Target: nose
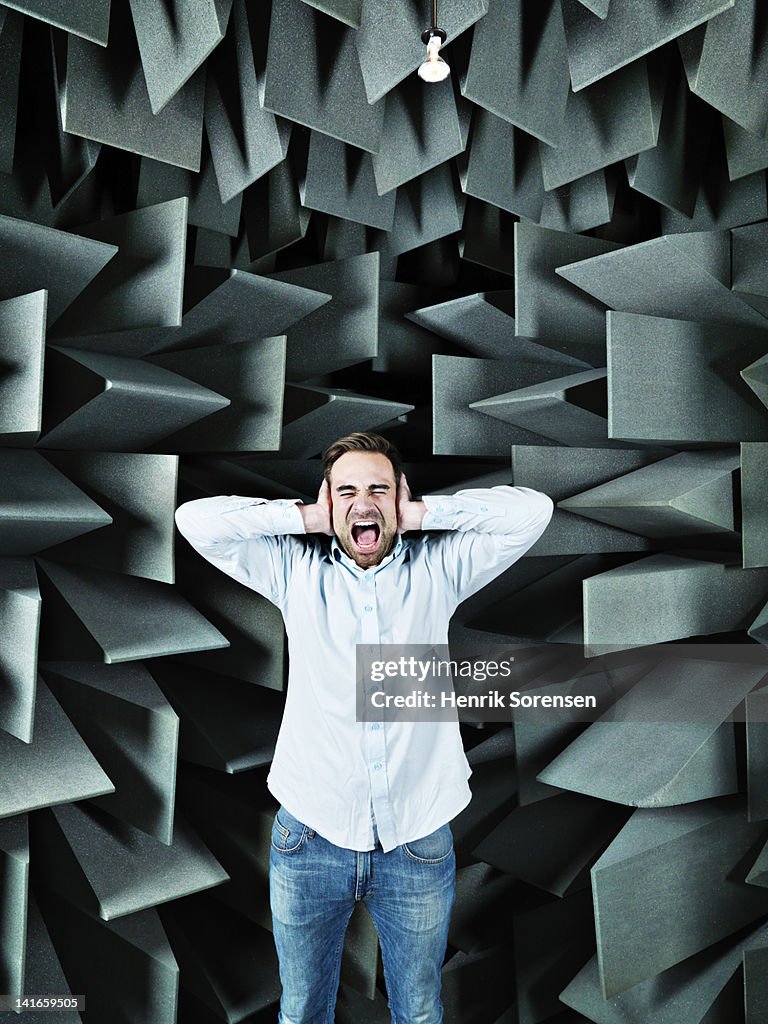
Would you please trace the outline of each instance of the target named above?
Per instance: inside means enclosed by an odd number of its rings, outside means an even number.
[[[377,513],[376,506],[369,500],[363,497],[355,498],[350,510],[350,514],[356,518],[373,518]]]

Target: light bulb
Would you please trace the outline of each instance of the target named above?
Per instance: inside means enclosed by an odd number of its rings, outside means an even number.
[[[442,43],[441,35],[431,32],[427,45],[427,59],[419,66],[418,75],[424,82],[438,82],[447,78],[450,73],[450,67],[439,54]]]

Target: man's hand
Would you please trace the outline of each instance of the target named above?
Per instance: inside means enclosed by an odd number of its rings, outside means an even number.
[[[319,533],[332,536],[334,532],[332,518],[332,509],[331,494],[326,480],[324,478],[318,494],[316,503],[307,505],[300,504],[297,506],[303,518],[306,534]]]
[[[411,492],[405,474],[401,474],[396,498],[398,522],[398,532],[404,533],[410,530],[417,530],[421,529],[423,519],[427,510],[425,504],[421,501],[412,500]]]

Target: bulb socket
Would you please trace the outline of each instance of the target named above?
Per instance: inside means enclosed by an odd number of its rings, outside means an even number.
[[[425,30],[422,34],[421,39],[426,46],[433,35],[438,35],[441,39],[441,45],[446,42],[447,36],[445,30],[436,27],[432,27]]]

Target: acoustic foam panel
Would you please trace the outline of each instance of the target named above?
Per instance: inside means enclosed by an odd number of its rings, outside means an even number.
[[[718,132],[714,130],[703,166],[703,174],[692,219],[671,209],[660,207],[661,230],[666,234],[679,232],[723,230],[768,218],[768,200],[766,196],[766,179],[763,173],[752,174],[736,181],[729,181],[726,165],[726,158]]]
[[[565,710],[556,721],[548,720],[545,714],[540,716],[540,720],[530,719],[514,721],[515,753],[521,806],[547,799],[564,791],[553,783],[540,781],[538,776],[586,727],[579,711],[569,712]],[[566,696],[579,693],[584,685],[597,696],[600,708],[609,708],[615,699],[613,688],[625,673],[632,680],[643,670],[631,665],[624,670],[602,671],[600,667],[574,672],[573,657],[568,655],[543,674],[541,685],[526,685],[526,692],[532,695],[551,696]]]
[[[734,6],[734,0],[683,0],[670,6],[663,0],[639,0],[632,4],[614,3],[602,20],[596,20],[578,0],[563,0],[563,12],[572,86],[577,91],[586,87]]]
[[[441,164],[463,151],[467,142],[465,127],[468,120],[468,105],[455,97],[452,82],[448,79],[426,90],[418,76],[412,76],[386,96],[379,148],[371,158],[377,191],[383,195]]]
[[[765,347],[768,336],[767,330],[686,321],[625,313],[609,312],[607,316],[609,379],[608,431],[611,437],[675,444],[702,442],[735,443],[740,440],[759,441],[767,438],[768,416],[742,379],[745,370]],[[654,361],[647,358],[653,351]]]
[[[515,880],[484,863],[480,862],[460,868],[457,872],[456,883],[456,897],[452,912],[449,930],[449,944],[466,953],[496,945],[505,939],[508,926],[506,921],[502,923],[493,912],[493,907],[514,897],[519,885]]]
[[[298,0],[273,0],[262,106],[267,110],[368,151],[375,152],[379,149],[384,113],[384,103],[369,104],[355,47],[355,32]]]
[[[353,28],[359,28],[363,0],[304,0],[304,2]]]
[[[768,132],[768,103],[765,98],[764,83],[768,76],[768,57],[762,44],[764,28],[759,0],[740,0],[720,16],[707,22],[701,43],[692,46],[688,41],[688,85],[694,93],[747,130],[764,138]]]
[[[760,851],[755,861],[752,865],[746,877],[746,881],[751,884],[763,887],[768,887],[768,843]]]
[[[131,12],[152,112],[157,115],[179,91],[224,37],[232,6],[232,0],[203,0],[203,4],[190,0],[173,0],[167,5],[144,4],[139,0],[130,0]]]
[[[473,851],[476,857],[509,874],[551,894],[561,897],[588,885],[588,869],[595,858],[627,819],[627,812],[624,808],[575,794],[566,793],[516,809],[503,820]],[[568,834],[567,842],[559,843],[553,838],[557,834]],[[522,836],[529,837],[525,843]]]
[[[199,170],[203,122],[205,71],[201,67],[157,115],[153,113],[128,4],[119,3],[111,10],[110,43],[106,48],[75,36],[69,38],[63,110],[63,124],[66,132],[195,171]]]
[[[608,438],[607,428],[605,388],[606,369],[583,371],[549,379],[511,392],[470,403],[470,408],[492,417],[514,424],[563,444],[575,444],[582,447],[595,446],[612,446],[618,443]]]
[[[674,806],[736,793],[739,785],[734,727],[728,718],[763,675],[763,666],[670,657],[651,669],[600,719],[590,725],[537,776],[539,782],[628,806],[655,808]]]
[[[766,517],[765,483],[768,478],[768,444],[742,442],[741,447],[741,526],[743,550],[743,563],[745,567],[763,566],[768,564],[768,523]]]
[[[717,452],[682,452],[560,501],[558,507],[649,537],[733,533],[736,529],[734,502],[734,476],[739,467],[739,455],[730,451]]]
[[[38,679],[36,694],[32,742],[27,743],[4,732],[0,732],[0,763],[3,767],[4,786],[0,793],[0,819],[56,804],[72,802],[113,792],[115,788],[45,684]]]
[[[579,0],[585,8],[601,19],[603,19],[608,15],[610,0]]]
[[[38,561],[48,583],[44,605],[42,650],[45,660],[102,660],[108,664],[228,646],[227,639],[172,587],[158,582],[101,570],[62,565],[46,560]]]
[[[39,105],[34,125],[38,145],[43,153],[52,216],[65,210],[68,200],[94,168],[101,149],[100,143],[64,133],[62,113],[63,89],[65,75],[67,36],[51,27],[37,26],[37,31],[33,31],[33,23],[26,23],[27,47],[37,46],[37,101]]]
[[[459,231],[462,225],[464,206],[463,194],[456,192],[451,160],[442,164],[397,188],[393,221],[385,243],[380,251],[382,258],[385,254],[394,257]]]
[[[750,821],[763,821],[768,819],[768,752],[766,741],[768,737],[768,690],[763,686],[748,695],[745,702],[748,817]]]
[[[640,1024],[651,1019],[661,1024],[678,1024],[682,1021],[719,1022],[723,1024],[738,1018],[743,1009],[743,993],[733,983],[744,950],[751,945],[760,946],[765,942],[765,925],[723,941],[712,949],[695,955],[605,1000],[601,990],[597,956],[590,960],[560,994],[561,1001],[579,1011],[598,1024]]]
[[[12,175],[15,144],[16,126],[23,19],[15,14],[11,13],[6,15],[0,27],[0,172]]]
[[[666,63],[656,69],[664,78],[658,145],[627,160],[626,165],[629,183],[632,188],[661,204],[689,218],[693,216],[702,179],[702,166],[706,158],[711,132],[711,111],[689,91],[681,63],[674,55],[667,55]]]
[[[471,408],[471,402],[490,396],[500,387],[524,386],[550,378],[554,368],[552,363],[519,362],[513,358],[489,360],[475,358],[434,355],[432,408],[433,422],[433,453],[456,456],[481,455],[489,457],[505,455],[512,443],[535,443],[537,434],[519,426],[496,421]]]
[[[765,328],[766,320],[738,298],[718,276],[722,265],[720,239],[711,232],[694,232],[688,235],[668,235],[566,266],[557,267],[557,274],[617,311],[667,317],[673,319]]]
[[[538,142],[531,136],[486,110],[477,107],[473,115],[473,126],[466,173],[462,185],[465,192],[514,214],[535,221],[540,219],[544,198],[544,191]]]
[[[105,921],[136,914],[151,907],[222,883],[228,876],[180,814],[175,815],[172,844],[167,845],[139,830],[92,807],[65,805],[35,815],[33,827],[36,855],[49,885],[82,910]]]
[[[574,557],[536,557],[537,570],[532,579],[518,580],[518,588],[510,595],[505,595],[491,608],[483,609],[476,619],[468,621],[469,625],[528,640],[579,644],[583,643],[582,606],[582,583],[585,578],[623,563],[627,559],[620,556],[599,554]]]
[[[765,224],[753,224],[731,230],[732,248],[732,289],[736,294],[759,312],[768,315],[768,276],[761,257],[768,237]]]
[[[41,889],[39,895],[45,921],[71,987],[78,993],[87,993],[87,1012],[97,1019],[107,1019],[114,1011],[115,1004],[125,1008],[122,1012],[127,1024],[138,1024],[143,1020],[151,1020],[156,1024],[173,1024],[177,1019],[179,969],[157,912],[154,908],[108,922],[86,913],[54,892]]]
[[[169,371],[183,371],[185,379],[210,384],[228,399],[228,405],[199,424],[192,423],[164,438],[158,445],[172,451],[210,451],[277,450],[280,446],[286,355],[286,337],[278,336],[149,356],[152,363]]]
[[[31,560],[4,558],[0,560],[0,624],[5,640],[0,650],[0,729],[26,743],[31,743],[33,736],[37,671],[37,653],[40,612],[40,598],[34,566]]]
[[[117,246],[88,239],[41,225],[0,215],[0,271],[0,299],[7,299],[43,289],[47,291],[47,323],[53,323],[66,308],[117,253]]]
[[[255,925],[236,911],[222,906],[204,894],[162,909],[162,919],[187,987],[207,1006],[215,1012],[217,1019],[224,1019],[236,1024],[277,1001],[280,991],[274,943],[269,932]],[[196,926],[202,914],[208,924],[203,931]]]
[[[29,864],[29,848],[27,815],[20,815],[0,821],[0,913],[0,979],[6,995],[18,998],[24,994],[25,971],[25,950]]]
[[[765,977],[768,966],[768,948],[765,935],[762,934],[759,947],[750,949],[744,949],[743,954],[745,1020],[746,1024],[759,1024],[760,1019],[768,1010],[768,993],[766,989]]]
[[[768,166],[768,140],[751,133],[722,114],[723,135],[727,158],[729,179],[733,181],[761,170]]]
[[[567,898],[554,901],[516,915],[513,919],[514,961],[517,995],[517,1009],[519,1024],[538,1024],[563,1010],[557,995],[573,976],[573,971],[581,966],[584,953],[584,936],[589,934],[592,922],[592,909],[589,893],[582,891]]]
[[[248,261],[255,261],[271,255],[300,240],[306,235],[311,213],[301,205],[296,173],[289,160],[284,160],[251,187],[244,196],[243,215],[247,239]],[[253,269],[257,274],[261,271],[247,265],[242,269]]]
[[[476,26],[466,75],[461,84],[463,95],[476,104],[550,145],[561,144],[569,87],[566,46],[561,4],[553,0],[532,4],[522,0],[490,0],[487,15]]]
[[[747,822],[742,798],[726,797],[675,808],[637,810],[591,870],[600,980],[603,998],[610,998],[669,968],[763,916],[768,905],[768,894],[746,884],[736,865],[745,857],[765,828]],[[644,883],[641,892],[627,881],[642,869]]]
[[[660,105],[653,94],[646,59],[642,58],[612,74],[609,80],[602,80],[579,93],[569,92],[562,133],[557,147],[541,143],[541,161],[545,189],[551,189],[563,185],[655,146],[658,140]]]
[[[614,450],[589,448],[513,445],[511,453],[512,482],[519,486],[525,486],[544,491],[558,504],[564,499],[579,492],[602,484],[656,462],[667,454],[663,449]]]
[[[207,653],[188,654],[185,659],[206,669],[223,672],[242,680],[273,690],[284,689],[285,642],[281,615],[276,607],[259,594],[247,588],[243,588],[228,577],[196,559],[193,563],[185,558],[178,563],[178,577],[180,590],[186,590],[214,625],[219,625],[229,641],[228,650],[224,652],[208,653],[215,645],[199,649]]]
[[[395,213],[396,189],[380,196],[377,190],[372,155],[314,130],[310,137],[306,177],[303,188],[302,204],[308,208],[388,231],[392,228]]]
[[[420,34],[430,25],[430,10],[422,5],[408,4],[401,7],[380,4],[373,0],[362,0],[359,31],[353,35],[369,105],[373,104],[418,68],[426,56]],[[446,31],[449,43],[455,40],[460,34],[483,18],[489,8],[489,0],[440,0],[439,25]],[[445,56],[450,64],[452,50],[448,49]]]
[[[106,47],[110,18],[110,0],[70,0],[64,7],[56,0],[10,0],[5,6],[50,24],[65,31],[92,41]]]
[[[70,561],[169,583],[174,583],[174,532],[172,523],[176,500],[176,487],[179,456],[107,452],[51,452],[46,453],[46,459],[97,501],[112,517],[109,531],[60,543],[48,553],[57,560]]]
[[[605,310],[602,304],[570,287],[565,287],[555,269],[566,263],[597,256],[618,249],[617,243],[544,228],[519,222],[514,229],[515,308],[517,333],[523,337],[541,339],[541,343],[598,367],[605,365]]]
[[[260,42],[266,43],[268,17],[256,7],[247,8],[243,0],[234,0],[227,36],[212,57],[207,80],[205,106],[205,124],[222,203],[227,203],[286,157],[292,125],[262,108],[258,73],[261,69]]]
[[[461,259],[501,273],[510,277],[514,276],[514,256],[512,240],[515,221],[514,216],[505,211],[469,196],[467,200],[462,225],[462,232],[458,240],[458,253]],[[433,246],[434,259],[442,262],[446,255]]]
[[[330,294],[238,270],[225,272],[191,266],[186,276],[185,312],[179,331],[167,332],[154,346],[155,350],[190,349],[219,344],[239,343],[286,333],[287,329],[332,299]]]
[[[67,980],[34,896],[30,892],[27,903],[26,938],[24,966],[24,974],[27,991],[44,992],[53,992],[64,996],[72,994]],[[27,1011],[29,1024],[50,1024],[52,1012],[58,1024],[82,1024],[82,1018],[76,1010],[51,1011],[47,1009],[38,1011],[32,1010]]]
[[[143,665],[106,666],[98,663],[78,662],[45,662],[42,667],[45,679],[72,722],[115,784],[115,793],[93,799],[89,803],[167,845],[172,844],[179,724],[176,715]]]
[[[280,694],[266,690],[258,692],[258,699],[254,700],[252,684],[216,673],[195,670],[169,662],[152,664],[152,673],[182,722],[180,758],[232,774],[271,763],[284,706],[284,700]]]
[[[411,411],[415,406],[358,394],[341,389],[335,390],[319,387],[288,384],[285,390],[284,420],[280,453],[285,458],[309,458],[320,453],[338,437],[354,432],[370,431]]]
[[[379,259],[378,253],[374,252],[271,275],[271,279],[330,295],[329,301],[307,315],[288,332],[286,380],[299,381],[361,362],[377,355]]]
[[[514,318],[514,294],[510,291],[481,292],[414,309],[404,315],[409,319],[460,347],[456,354],[493,358],[518,357],[525,362],[549,363],[555,366],[571,365],[574,369],[588,366],[584,362],[551,349],[533,339],[520,337],[516,333],[516,322]]]
[[[112,522],[111,516],[69,479],[55,468],[37,451],[0,449],[0,476],[4,489],[3,496],[0,500],[0,555],[26,555],[35,553],[52,545],[107,526]]]
[[[603,170],[598,170],[559,188],[544,192],[541,212],[537,220],[540,226],[560,231],[580,232],[589,230],[609,223],[613,217],[616,197],[616,178],[608,174]]]
[[[177,326],[181,321],[188,204],[186,198],[180,198],[99,222],[79,229],[83,235],[118,246],[118,254],[57,319],[49,337],[108,332],[145,327]]]
[[[768,571],[761,569],[743,569],[730,553],[697,552],[655,554],[626,565],[603,572],[584,580],[584,642],[590,653],[739,630],[746,628],[768,585]]]
[[[204,140],[202,164],[199,174],[143,157],[141,161],[137,197],[137,206],[144,206],[185,196],[189,197],[188,222],[190,226],[201,227],[235,237],[239,234],[243,196],[240,192],[227,203],[222,203],[209,148]]]
[[[229,399],[164,368],[136,359],[50,346],[47,353],[47,370],[44,400],[43,435],[38,443],[41,448],[104,449],[115,451],[139,451],[181,428],[230,405]]]
[[[37,440],[41,427],[43,371],[47,292],[42,290],[0,301],[0,365],[4,369],[0,379],[0,445],[12,447],[29,447]]]

